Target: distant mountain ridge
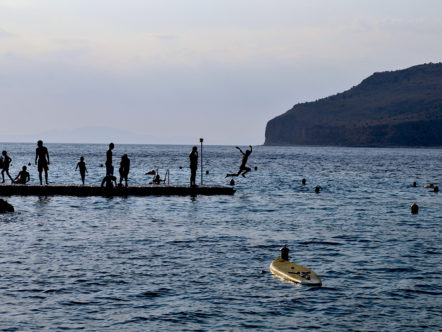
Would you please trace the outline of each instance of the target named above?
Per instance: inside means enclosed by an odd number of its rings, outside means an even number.
[[[297,104],[287,112],[269,121],[266,126],[265,141],[264,145],[306,145],[329,146],[420,146],[425,147],[442,146],[442,63],[417,65],[403,70],[375,73],[356,86],[342,93],[312,102]]]
[[[189,137],[160,137],[136,133],[131,131],[115,128],[100,126],[88,126],[90,127],[85,127],[68,130],[51,130],[30,135],[0,135],[0,142],[35,142],[39,139],[41,139],[46,143],[88,143],[107,144],[110,142],[114,142],[120,144],[176,144],[176,142],[180,142],[180,144],[191,144],[197,139]]]

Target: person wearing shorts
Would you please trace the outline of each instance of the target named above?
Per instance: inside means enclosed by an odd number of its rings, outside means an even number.
[[[6,172],[6,174],[10,179],[13,183],[13,180],[10,174],[9,173],[9,167],[12,160],[7,154],[7,151],[2,151],[2,161],[3,159],[2,165],[2,169],[1,173],[2,177],[2,183],[6,182],[5,181],[4,173],[5,174]]]
[[[238,149],[242,155],[242,160],[237,173],[228,173],[225,178],[230,177],[242,175],[244,177],[247,172],[251,171],[251,168],[247,167],[246,164],[251,153],[253,152],[251,144],[250,146],[249,144],[250,150],[247,150],[244,152],[238,147],[235,148]]]
[[[36,153],[35,160],[35,164],[37,164],[38,168],[39,175],[40,185],[42,185],[42,173],[44,170],[45,174],[45,177],[46,185],[48,185],[48,170],[49,170],[48,166],[50,163],[49,155],[48,150],[47,148],[43,146],[43,142],[44,141],[40,140],[37,143]]]

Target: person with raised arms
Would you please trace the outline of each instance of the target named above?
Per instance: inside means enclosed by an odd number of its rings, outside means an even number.
[[[241,152],[242,156],[242,160],[238,171],[237,173],[228,173],[226,176],[226,178],[232,176],[239,176],[240,174],[244,177],[247,172],[251,171],[251,168],[247,167],[246,164],[248,160],[248,158],[252,152],[252,146],[250,145],[249,144],[250,150],[246,150],[246,152],[243,152],[237,145],[236,149],[237,149]]]

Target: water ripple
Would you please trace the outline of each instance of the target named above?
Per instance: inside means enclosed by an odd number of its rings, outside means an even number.
[[[442,196],[430,192],[422,186],[428,183],[441,183],[442,150],[438,149],[380,149],[255,147],[249,163],[260,167],[245,178],[237,178],[237,194],[232,197],[141,197],[115,198],[91,197],[6,197],[16,208],[16,213],[0,215],[0,301],[1,329],[10,331],[51,330],[168,331],[256,330],[393,331],[439,330],[442,323],[440,256],[442,251],[441,226]],[[188,170],[177,166],[186,164],[190,147],[172,146],[116,145],[115,157],[127,152],[133,163],[129,183],[142,184],[147,182],[145,171],[153,168],[170,169],[173,183],[188,183]],[[106,145],[60,145],[52,144],[47,146],[54,158],[50,173],[51,182],[64,183],[81,180],[71,173],[79,156],[84,154],[90,173],[87,178],[88,183],[100,183],[103,169],[96,166],[103,162]],[[269,273],[269,265],[284,244],[289,245],[292,260],[316,270],[323,282],[323,287],[306,287],[283,281]],[[210,146],[205,150],[206,160],[205,169],[210,169],[209,182],[228,185],[224,172],[237,166],[239,157],[235,148]],[[34,144],[4,144],[14,160],[13,173],[35,150]],[[414,201],[420,205],[419,215],[411,215],[409,208]],[[34,182],[38,177],[33,167],[30,174]],[[319,194],[313,193],[316,185],[323,187]],[[307,185],[301,186],[301,178],[307,178]],[[418,188],[410,186],[413,181],[418,181]]]

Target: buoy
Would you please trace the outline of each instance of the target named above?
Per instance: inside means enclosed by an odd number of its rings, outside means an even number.
[[[179,169],[182,169],[184,167],[180,166],[179,165]]]
[[[233,179],[230,180],[230,184],[231,186],[235,185],[235,180]]]
[[[414,214],[418,214],[419,206],[415,203],[413,203],[410,208],[411,208],[411,213]]]

